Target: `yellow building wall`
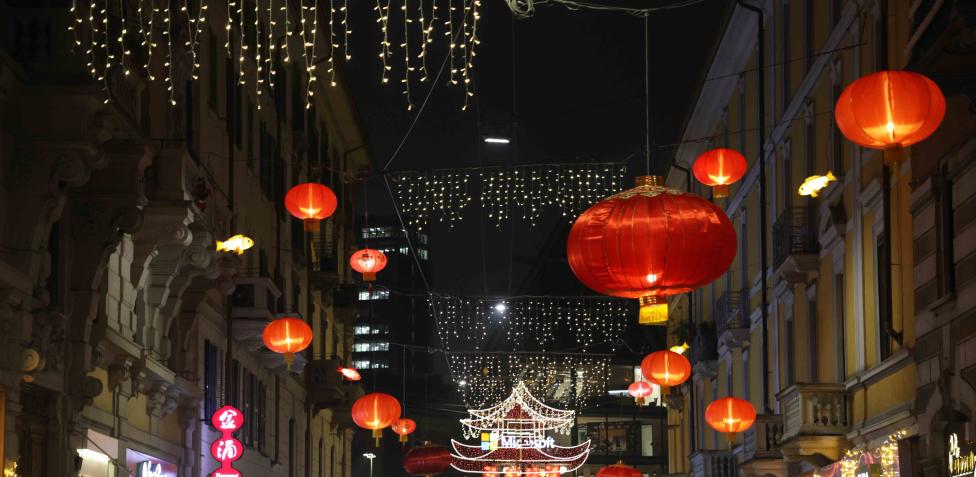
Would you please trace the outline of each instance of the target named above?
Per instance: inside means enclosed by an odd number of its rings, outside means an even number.
[[[147,397],[145,394],[140,394],[128,400],[126,412],[126,417],[129,424],[135,428],[146,432],[150,432],[150,419],[146,413]]]
[[[93,399],[93,405],[98,409],[110,413],[113,411],[113,394],[108,385],[108,380],[107,371],[102,368],[96,368],[88,375],[99,380],[102,385],[102,390],[100,394]]]
[[[879,362],[878,338],[879,334],[877,300],[877,287],[876,272],[877,268],[876,251],[874,236],[874,214],[869,212],[864,215],[862,223],[862,238],[861,249],[863,268],[864,269],[862,287],[863,292],[864,342],[865,368],[871,368]]]
[[[869,418],[879,415],[896,406],[903,404],[907,401],[913,399],[915,392],[916,370],[914,362],[909,365],[895,372],[867,388],[866,393],[866,410],[863,417]]]

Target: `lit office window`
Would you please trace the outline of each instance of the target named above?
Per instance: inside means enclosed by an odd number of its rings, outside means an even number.
[[[367,352],[384,351],[388,351],[390,346],[389,342],[361,342],[353,344],[353,352]]]
[[[375,289],[370,292],[369,290],[360,290],[359,295],[359,301],[382,300],[389,299],[390,293],[389,289]]]
[[[365,335],[370,334],[370,327],[368,326],[355,326],[354,329],[354,334],[357,335]]]
[[[353,367],[360,370],[365,369],[370,369],[371,363],[369,360],[357,360],[353,361]]]

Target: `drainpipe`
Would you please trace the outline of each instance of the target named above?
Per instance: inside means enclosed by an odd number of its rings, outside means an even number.
[[[764,412],[768,414],[772,412],[769,400],[769,391],[768,387],[770,370],[769,361],[768,324],[768,307],[769,299],[768,294],[767,271],[768,267],[767,208],[765,145],[765,67],[764,12],[760,7],[747,3],[742,0],[737,0],[738,5],[757,14],[757,26],[758,102],[758,141],[760,226],[761,234],[760,240],[761,272],[761,308],[763,357],[762,362],[762,374],[763,378],[762,395]]]

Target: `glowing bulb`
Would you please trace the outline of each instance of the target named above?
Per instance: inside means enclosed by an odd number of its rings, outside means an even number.
[[[649,283],[653,283],[657,281],[658,279],[658,275],[653,273],[646,275],[646,279]]]
[[[894,123],[890,121],[886,124],[887,131],[891,134],[892,133],[894,133],[895,127]]]
[[[499,303],[494,306],[495,311],[499,313],[503,313],[507,311],[507,306],[503,303]]]

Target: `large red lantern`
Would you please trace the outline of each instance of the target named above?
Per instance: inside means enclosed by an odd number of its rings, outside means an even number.
[[[290,368],[295,354],[304,350],[311,344],[314,333],[310,326],[303,320],[291,317],[277,318],[266,326],[262,336],[265,346],[270,350],[277,353],[283,354],[288,368]]]
[[[840,131],[851,141],[864,147],[884,150],[885,163],[890,165],[899,162],[903,156],[902,149],[925,139],[937,129],[943,120],[946,109],[945,97],[937,85],[924,75],[907,71],[881,71],[860,78],[845,88],[838,99],[835,109],[835,120]]]
[[[399,418],[390,426],[392,431],[399,436],[399,440],[402,444],[408,442],[408,436],[414,432],[417,426],[414,420],[407,418]]]
[[[665,388],[682,384],[691,376],[692,369],[690,361],[684,356],[669,350],[661,350],[649,354],[643,360],[641,364],[641,371],[646,379]]]
[[[628,386],[628,393],[634,398],[639,407],[644,405],[644,398],[653,395],[653,387],[647,381],[636,381]]]
[[[662,179],[656,176],[637,177],[637,186],[598,202],[580,215],[570,231],[567,250],[569,264],[575,275],[588,287],[601,294],[640,300],[640,324],[664,324],[668,317],[666,296],[688,292],[710,283],[726,272],[735,257],[737,238],[730,220],[718,206],[696,195],[664,187]]]
[[[754,407],[748,400],[732,397],[726,397],[714,401],[707,406],[705,413],[705,419],[709,426],[718,431],[728,435],[730,447],[735,433],[742,432],[750,428],[756,420],[756,412]]]
[[[285,207],[294,217],[303,220],[305,231],[313,231],[320,221],[332,215],[336,210],[338,203],[337,197],[331,189],[321,184],[315,183],[304,183],[292,187],[285,196]]]
[[[728,186],[738,181],[744,176],[747,169],[747,162],[744,156],[736,150],[725,148],[717,148],[705,152],[696,159],[693,165],[693,172],[698,181],[705,185],[713,188],[713,198],[724,198],[728,196]]]
[[[354,403],[351,410],[352,419],[361,428],[372,430],[378,448],[382,433],[382,429],[390,426],[400,417],[401,407],[398,401],[393,396],[383,393],[371,393],[363,396]]]
[[[405,454],[403,462],[404,470],[411,475],[420,475],[428,477],[444,472],[450,469],[452,459],[449,451],[443,447],[426,444],[424,446],[411,449]]]
[[[374,249],[364,248],[353,253],[350,259],[350,267],[363,275],[363,281],[368,282],[376,281],[376,273],[384,269],[387,263],[387,258],[383,252]]]
[[[642,477],[643,473],[634,468],[624,464],[622,460],[617,463],[603,468],[596,474],[596,477]]]

